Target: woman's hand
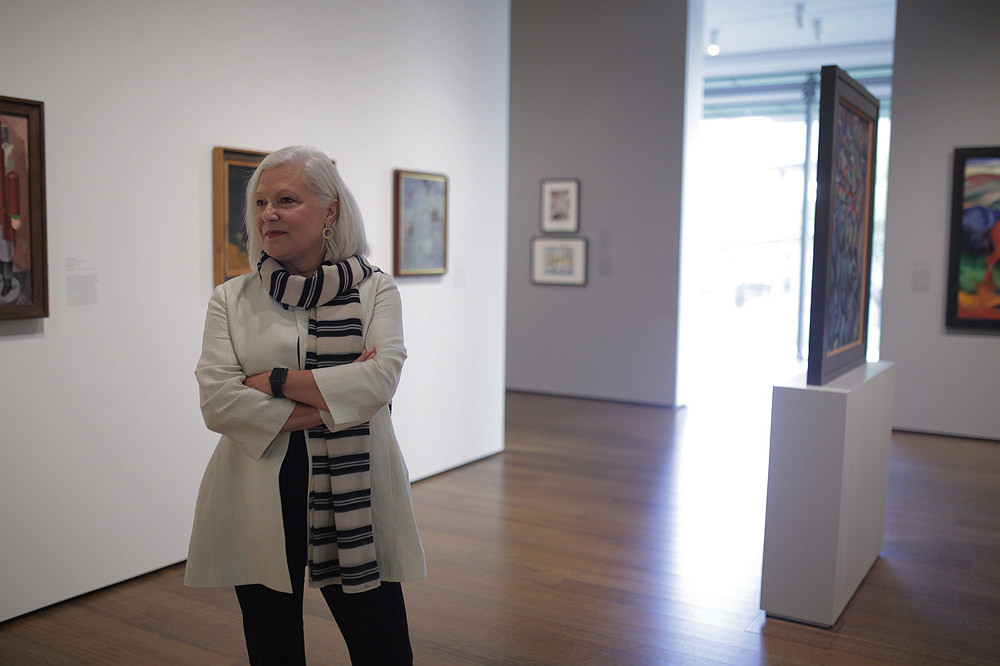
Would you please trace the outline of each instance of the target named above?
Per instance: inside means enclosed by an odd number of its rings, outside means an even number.
[[[367,361],[375,357],[377,352],[375,348],[368,350],[364,350],[360,356],[354,361],[354,363]]]
[[[244,385],[272,396],[269,378],[271,372],[267,372],[247,377],[244,381]]]

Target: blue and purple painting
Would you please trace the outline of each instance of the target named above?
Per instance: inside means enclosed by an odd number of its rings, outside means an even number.
[[[830,288],[826,320],[825,352],[829,356],[863,342],[866,317],[866,291],[870,218],[869,186],[872,166],[872,122],[842,102],[837,108],[836,121],[836,149],[833,195],[832,230],[828,281]]]

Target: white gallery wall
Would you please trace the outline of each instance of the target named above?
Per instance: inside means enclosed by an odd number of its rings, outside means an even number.
[[[675,405],[679,260],[684,121],[687,1],[633,0],[612,3],[600,0],[511,1],[511,58],[507,387],[517,390],[668,405]],[[580,179],[580,231],[589,244],[588,277],[585,287],[531,284],[531,238],[540,235],[540,182],[552,178]]]
[[[198,483],[217,438],[202,423],[194,374],[207,302],[212,290],[212,147],[218,145],[266,151],[297,142],[317,145],[335,159],[365,213],[374,263],[391,271],[392,173],[396,167],[449,175],[448,272],[444,276],[400,279],[409,358],[394,405],[395,425],[414,480],[502,450],[503,435],[509,18],[508,0],[253,1],[221,0],[49,2],[6,0],[0,15],[0,95],[45,102],[50,317],[46,319],[0,322],[0,572],[0,620],[183,560]],[[77,303],[67,288],[82,276],[97,283],[92,299]]]
[[[953,154],[955,147],[1000,145],[1000,127],[996,114],[1000,101],[996,63],[1000,61],[1000,4],[992,0],[900,0],[897,7],[883,301],[881,358],[897,363],[894,427],[902,429],[1000,439],[1000,411],[997,407],[997,379],[1000,375],[1000,336],[947,331],[944,324],[946,296]]]

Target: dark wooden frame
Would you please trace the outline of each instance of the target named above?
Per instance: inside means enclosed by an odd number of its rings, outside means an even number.
[[[268,153],[258,151],[217,146],[213,148],[214,241],[213,245],[215,285],[219,284],[233,277],[249,272],[251,268],[246,257],[246,231],[244,226],[245,192],[246,183],[259,163]],[[234,191],[233,184],[241,179],[245,175],[243,191]]]
[[[821,85],[813,273],[807,377],[807,384],[821,385],[866,362],[870,292],[876,150],[879,101],[837,66],[826,66],[821,69]],[[855,135],[848,129],[859,129]]]
[[[579,232],[580,224],[579,220],[580,206],[580,183],[578,179],[564,178],[566,179],[546,179],[541,181],[540,190],[540,228],[543,233],[561,233],[570,234]],[[568,214],[568,219],[564,222],[553,217],[551,209],[551,198],[546,194],[554,188],[566,188],[570,190],[571,205]]]
[[[8,181],[16,188],[21,222],[20,229],[15,231],[15,249],[18,238],[27,237],[29,266],[19,272],[24,276],[25,272],[31,273],[25,283],[31,288],[27,302],[16,302],[9,304],[0,304],[0,320],[40,318],[49,316],[46,216],[45,156],[44,135],[44,102],[0,96],[0,115],[21,118],[25,120],[25,134],[18,143],[11,142],[15,176],[8,177],[5,169],[0,172],[0,186],[6,189]],[[24,287],[19,281],[21,295],[17,301],[23,301]],[[12,262],[11,270],[17,272],[16,260]],[[5,158],[0,150],[0,161]],[[26,194],[27,205],[23,204],[24,198]],[[24,170],[25,158],[28,166]]]
[[[987,331],[1000,331],[1000,293],[993,278],[1000,268],[1000,262],[992,267],[989,275],[985,274],[988,255],[995,261],[1000,250],[1000,146],[956,148],[954,153],[946,318],[947,328]],[[982,171],[973,180],[968,172],[971,163],[977,163]],[[982,272],[982,276],[970,285],[970,275],[973,271]],[[985,263],[979,268],[980,256]]]
[[[588,259],[588,242],[586,238],[579,237],[538,236],[532,238],[531,253],[531,283],[539,285],[586,286],[588,273],[587,267]],[[541,254],[546,246],[558,246],[562,245],[573,252],[574,267],[578,267],[580,271],[574,271],[574,275],[567,277],[559,277],[546,274],[544,265],[540,263],[543,258]],[[575,275],[579,272],[579,278]]]
[[[394,276],[440,275],[447,271],[448,177],[442,174],[396,169],[394,173]],[[435,200],[431,209],[421,210],[410,205],[403,193],[409,182],[423,182],[428,185],[441,184],[440,194],[434,191]],[[423,257],[416,252],[420,243],[430,243],[430,251]]]

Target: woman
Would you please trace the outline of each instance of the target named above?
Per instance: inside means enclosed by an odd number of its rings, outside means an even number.
[[[319,587],[345,638],[353,663],[393,664],[413,662],[400,583],[425,577],[424,555],[413,516],[408,474],[391,425],[389,405],[406,355],[402,340],[400,298],[392,278],[365,262],[368,247],[358,206],[328,157],[314,148],[289,146],[263,159],[248,183],[246,214],[250,263],[258,270],[217,286],[209,304],[201,356],[196,370],[204,420],[221,438],[210,461],[199,492],[185,581],[191,586],[236,586],[251,664],[305,664],[302,607],[305,571],[311,587]]]

